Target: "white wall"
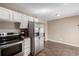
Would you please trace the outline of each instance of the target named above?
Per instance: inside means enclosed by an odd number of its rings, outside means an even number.
[[[78,27],[79,23],[79,16],[76,16],[72,17],[64,18],[60,19],[51,21],[49,21],[47,26],[48,26],[47,30],[48,28],[48,40],[62,43],[71,45],[79,47],[79,25]]]
[[[19,32],[19,28],[15,26],[17,26],[15,23],[11,22],[4,21],[0,21],[0,32]]]
[[[47,27],[48,29],[47,24],[47,20],[45,23],[45,41],[49,40],[48,39],[48,32],[46,31],[48,31]]]

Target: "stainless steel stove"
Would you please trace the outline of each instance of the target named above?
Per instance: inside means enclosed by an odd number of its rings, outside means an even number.
[[[12,32],[8,33],[0,33],[0,56],[7,56],[16,55],[18,53],[22,52],[22,47],[23,39],[21,37],[20,33],[15,33]]]

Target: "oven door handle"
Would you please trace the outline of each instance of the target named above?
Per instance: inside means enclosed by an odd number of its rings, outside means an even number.
[[[0,46],[0,48],[5,48],[18,44],[23,43],[25,41],[21,41],[13,43]]]

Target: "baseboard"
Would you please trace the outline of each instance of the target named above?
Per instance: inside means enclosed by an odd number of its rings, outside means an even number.
[[[55,42],[68,45],[70,46],[77,47],[79,48],[79,45],[72,44],[60,41],[53,40],[49,40],[47,41]]]

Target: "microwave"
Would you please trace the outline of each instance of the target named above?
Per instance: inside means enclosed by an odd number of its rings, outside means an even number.
[[[0,46],[0,56],[17,56],[15,55],[19,56],[23,56],[23,51],[22,44],[23,46],[23,41],[21,41],[13,43]]]

